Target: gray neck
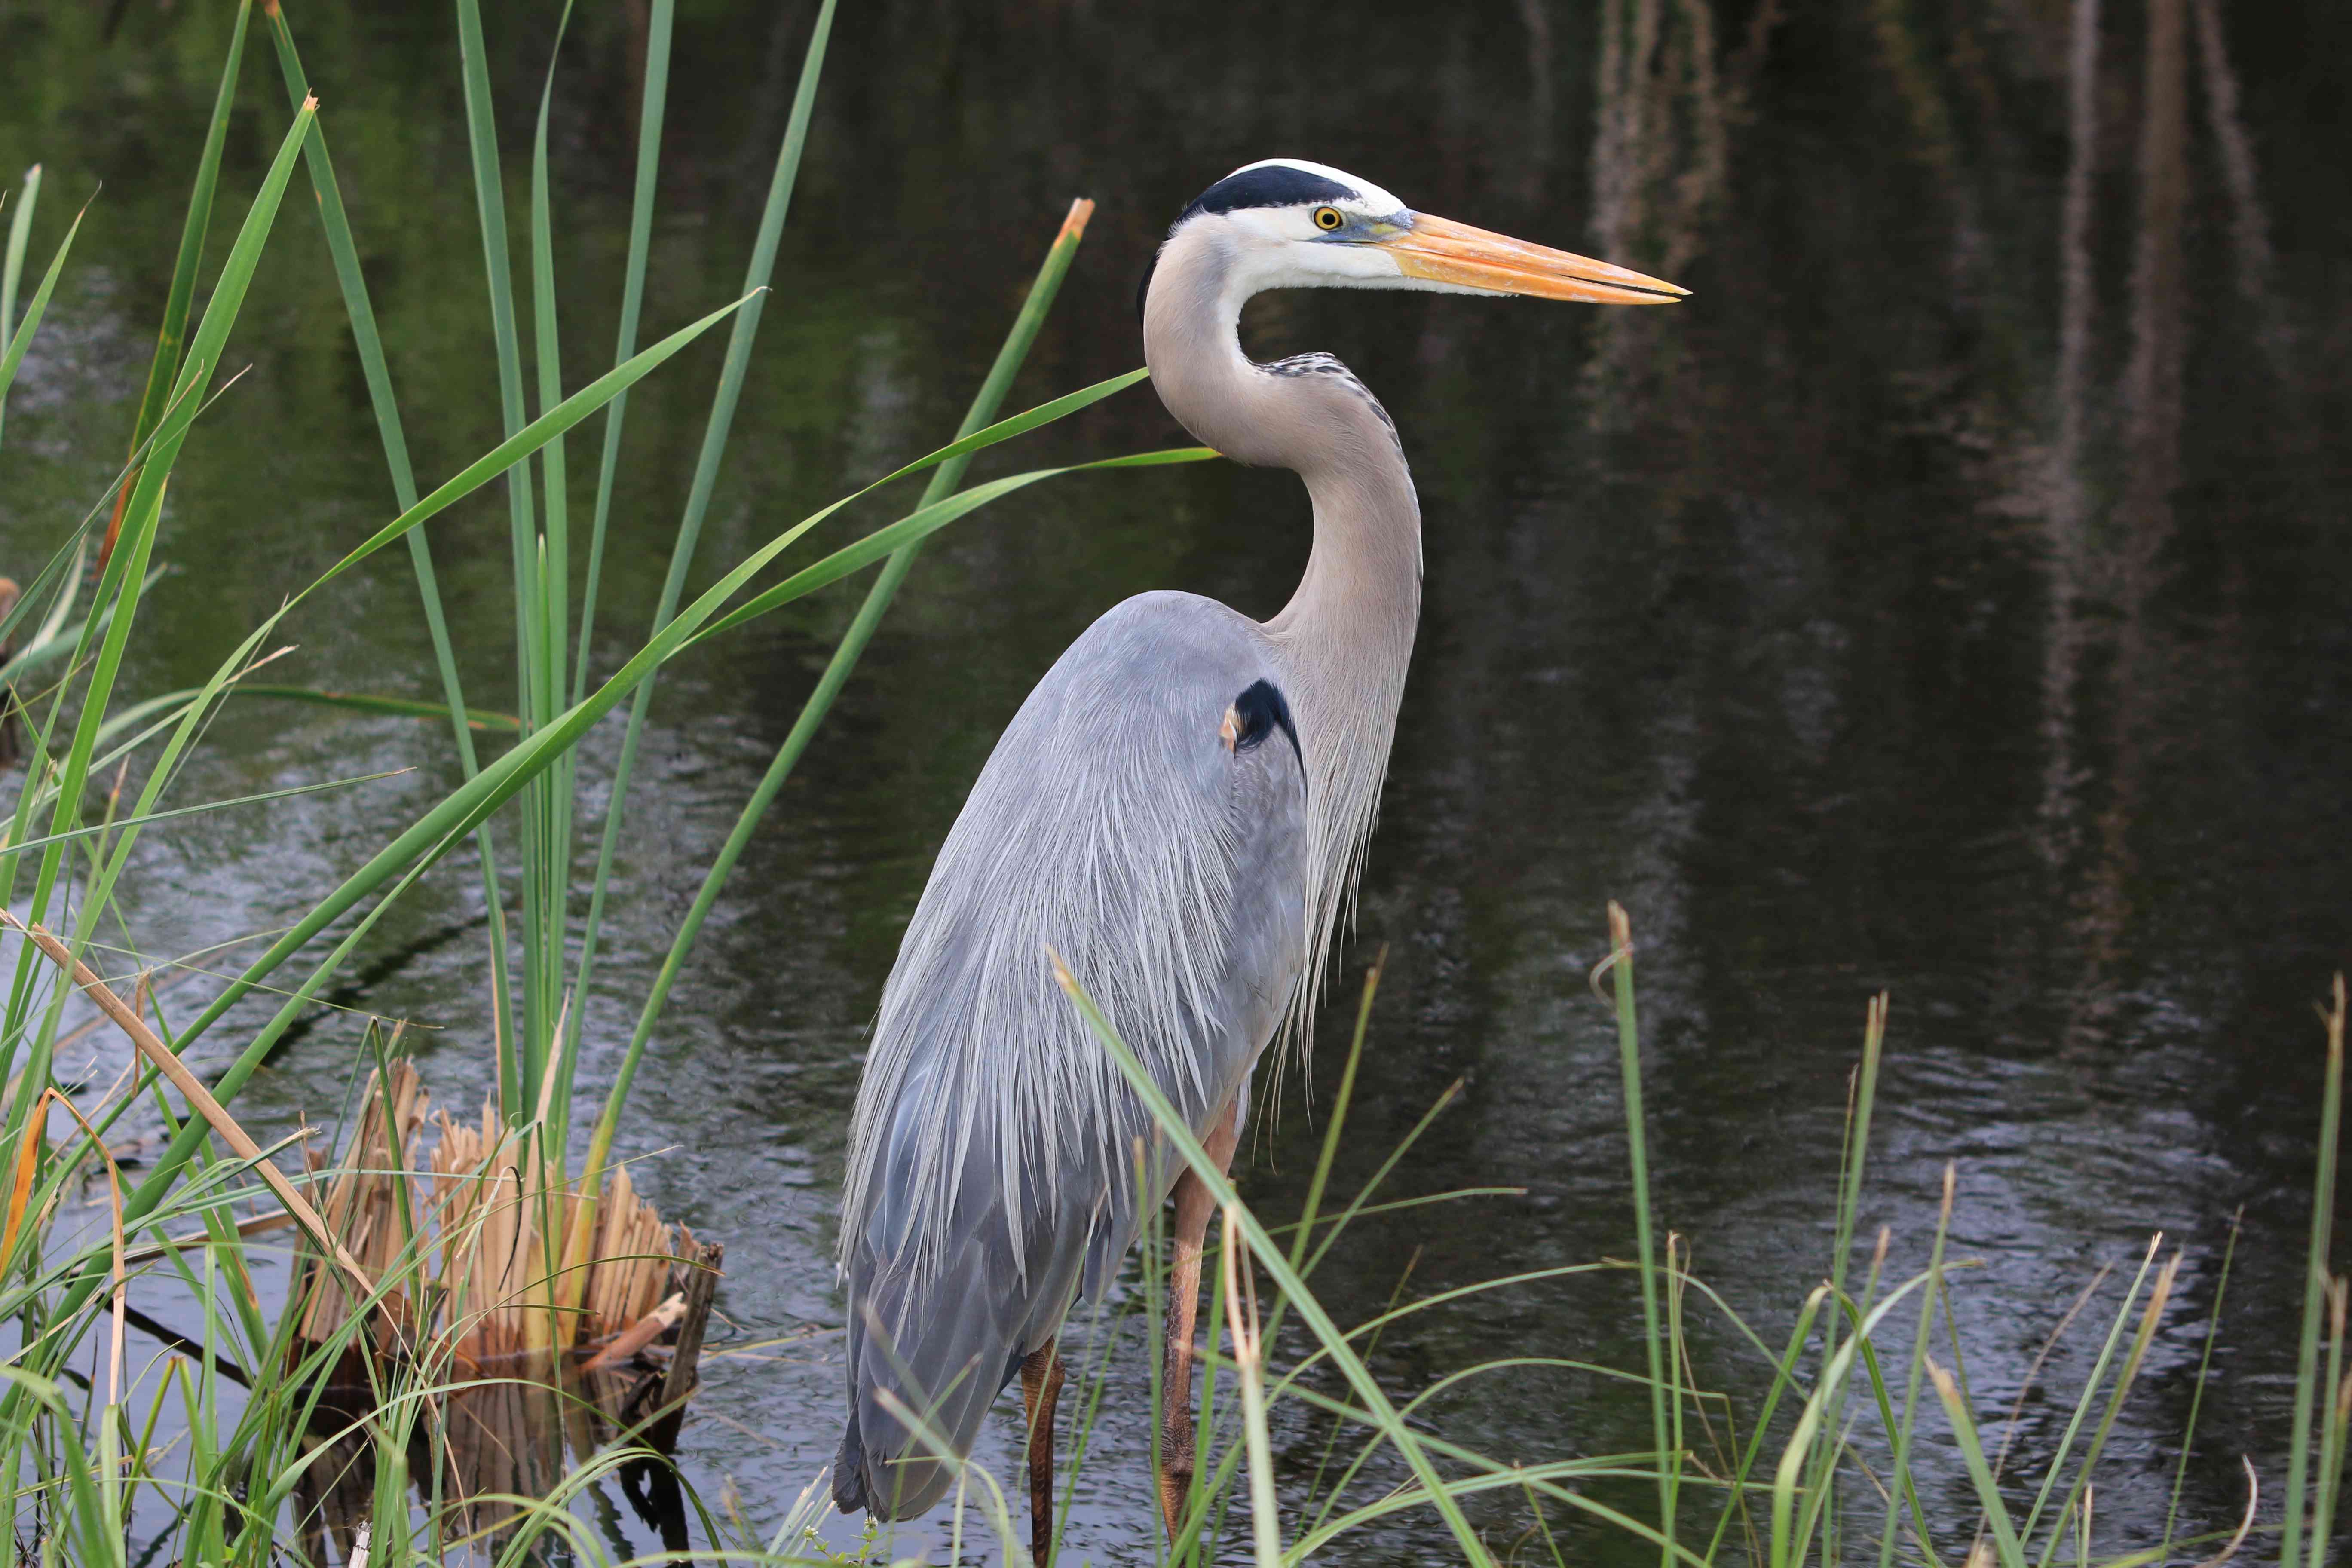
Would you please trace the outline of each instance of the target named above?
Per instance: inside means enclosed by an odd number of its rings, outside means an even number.
[[[1290,468],[1305,481],[1313,506],[1314,539],[1307,568],[1290,602],[1265,626],[1285,673],[1310,769],[1309,814],[1316,839],[1308,932],[1314,955],[1303,1003],[1311,1005],[1332,930],[1349,903],[1384,777],[1418,616],[1422,562],[1418,500],[1395,429],[1371,393],[1334,358],[1314,354],[1259,366],[1241,352],[1236,323],[1250,289],[1236,278],[1230,243],[1201,225],[1179,232],[1160,252],[1144,305],[1144,342],[1155,389],[1171,413],[1202,442],[1244,464]]]

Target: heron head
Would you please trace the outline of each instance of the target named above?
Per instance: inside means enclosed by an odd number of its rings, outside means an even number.
[[[1187,206],[1169,233],[1171,242],[1197,233],[1225,253],[1227,284],[1244,298],[1264,289],[1305,287],[1355,287],[1530,297],[1611,304],[1669,304],[1688,290],[1617,266],[1519,240],[1412,210],[1387,190],[1332,167],[1296,159],[1271,159],[1244,166],[1214,184]],[[1139,312],[1152,279],[1148,270],[1138,296]]]

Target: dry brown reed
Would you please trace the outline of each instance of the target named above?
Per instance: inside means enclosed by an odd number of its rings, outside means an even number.
[[[336,1162],[316,1145],[305,1149],[311,1198],[328,1230],[380,1295],[370,1321],[329,1374],[322,1399],[352,1425],[307,1471],[295,1502],[315,1562],[347,1557],[371,1507],[374,1453],[361,1431],[385,1387],[430,1385],[413,1473],[436,1472],[462,1533],[494,1540],[513,1523],[513,1499],[541,1496],[565,1474],[565,1447],[586,1457],[633,1429],[659,1449],[675,1444],[722,1254],[681,1226],[669,1226],[635,1188],[625,1164],[606,1172],[583,1225],[582,1186],[559,1167],[535,1125],[504,1128],[494,1095],[475,1121],[436,1110],[412,1062],[370,1077]],[[365,1300],[307,1237],[301,1246],[295,1302],[299,1317],[289,1364],[340,1335]]]
[[[537,1127],[504,1129],[494,1099],[486,1099],[478,1122],[435,1110],[413,1065],[404,1059],[391,1068],[389,1104],[379,1075],[371,1074],[341,1161],[327,1176],[325,1158],[315,1149],[306,1152],[327,1226],[373,1282],[388,1282],[372,1344],[383,1355],[403,1336],[413,1355],[446,1354],[459,1369],[474,1370],[526,1356],[565,1356],[604,1348],[600,1368],[639,1357],[661,1336],[682,1331],[691,1305],[708,1310],[709,1292],[691,1288],[711,1254],[685,1226],[670,1226],[635,1189],[625,1164],[606,1173],[588,1226],[577,1225],[584,1194],[552,1161]],[[354,1293],[306,1246],[297,1299],[304,1303],[299,1338],[309,1346],[328,1342],[350,1318]],[[418,1145],[429,1122],[437,1135],[420,1161]]]

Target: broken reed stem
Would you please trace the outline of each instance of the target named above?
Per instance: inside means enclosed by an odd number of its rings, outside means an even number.
[[[653,1310],[619,1333],[582,1367],[584,1373],[608,1370],[628,1361],[664,1332],[677,1326],[686,1315],[688,1302],[684,1293],[673,1293]]]
[[[299,1224],[347,1271],[364,1295],[373,1288],[365,1272],[330,1231],[324,1222],[202,1083],[138,1016],[100,977],[38,923],[28,924],[5,909],[0,907],[0,923],[21,932],[76,984],[180,1091],[188,1105],[241,1157],[247,1161]]]

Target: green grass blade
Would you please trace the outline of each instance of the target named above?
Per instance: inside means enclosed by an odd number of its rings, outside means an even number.
[[[1307,1256],[1300,1273],[1311,1277],[1339,1237],[1366,1209],[1371,1194],[1381,1187],[1420,1138],[1458,1098],[1465,1081],[1458,1078],[1446,1087],[1373,1172],[1351,1201],[1332,1224],[1330,1231]],[[1574,1267],[1608,1267],[1604,1265]]]
[[[27,645],[24,649],[0,664],[0,680],[13,681],[66,658],[87,637],[104,632],[115,611],[115,605],[110,605],[96,617],[95,626],[86,622],[72,623]],[[150,571],[142,585],[142,593],[152,588],[163,574],[163,567]]]
[[[1675,1531],[1676,1486],[1665,1472],[1669,1433],[1649,1187],[1630,921],[1622,906],[1612,900],[1608,907],[1619,1040],[1643,1313],[1644,1342],[1650,1380],[1654,1437],[1662,1469],[1659,1484],[1663,1561],[1672,1561]]]
[[[1935,1281],[1921,1307],[1909,1362],[1901,1425],[1895,1436],[1890,1473],[1906,1479],[1899,1496],[1889,1500],[1880,1552],[1879,1568],[1892,1568],[1902,1501],[1906,1497],[1912,1509],[1914,1527],[1922,1552],[1932,1552],[1931,1539],[1921,1500],[1908,1481],[1910,1458],[1921,1384],[1927,1362],[1927,1350],[1933,1328],[1935,1304],[1942,1293],[1944,1261],[1956,1196],[1957,1166],[1948,1162],[1943,1173],[1942,1192],[1928,1273]]]
[[[1832,1289],[1843,1293],[1857,1220],[1889,998],[1884,991],[1873,998],[1867,1009],[1863,1057],[1854,1077],[1854,1094],[1846,1133],[1846,1161],[1841,1172],[1831,1278]],[[1831,1333],[1832,1344],[1836,1334],[1833,1327]]]
[[[297,597],[308,595],[495,478],[515,468],[546,440],[584,420],[618,391],[635,384],[718,322],[751,301],[749,295],[687,325],[606,374],[513,434],[352,550]]]
[[[918,542],[963,514],[1044,479],[1067,473],[1160,466],[1212,460],[1222,456],[1207,447],[1158,450],[1006,477],[950,496],[839,550],[749,600],[696,634],[687,647],[708,641],[858,571],[907,544]]]
[[[26,169],[16,209],[11,216],[5,252],[0,252],[0,341],[10,337],[22,268],[28,243],[30,224],[37,204],[42,178],[42,166],[37,163]],[[0,195],[0,205],[5,205],[5,195]]]
[[[149,770],[132,813],[135,817],[152,814],[175,779],[181,763],[217,710],[217,700],[255,666],[250,660],[270,627],[267,622],[218,667],[205,687],[184,696],[171,739]],[[79,953],[97,913],[109,906],[114,886],[128,866],[142,829],[132,826],[121,831],[110,853],[101,853],[82,900],[85,912],[68,944]],[[152,701],[110,718],[96,732],[100,741],[126,727],[144,710],[154,706]],[[114,755],[122,755],[145,742],[152,731],[117,747]],[[144,530],[133,535],[134,541],[145,541],[152,533]]]
[[[502,178],[478,0],[457,0],[462,87],[468,133],[468,147],[498,373],[500,405],[505,433],[511,437],[525,423],[520,347],[513,297],[510,252]],[[534,510],[529,468],[518,464],[509,478],[509,509],[519,618],[527,608],[520,597],[530,574],[530,545]],[[520,651],[527,622],[519,619],[517,632]],[[530,672],[524,668],[519,677],[527,684]]]
[[[1766,1438],[1785,1387],[1795,1387],[1795,1373],[1820,1308],[1830,1293],[1827,1286],[1819,1286],[1807,1297],[1790,1335],[1785,1351],[1775,1364],[1777,1373],[1753,1424],[1750,1438],[1732,1480],[1731,1489],[1705,1556],[1709,1563],[1716,1562],[1723,1538],[1735,1516],[1746,1520],[1747,1483]],[[1751,1560],[1759,1554],[1754,1549],[1750,1525]]]
[[[1678,1516],[1683,1468],[1686,1452],[1683,1373],[1685,1351],[1682,1310],[1685,1276],[1677,1261],[1677,1235],[1669,1229],[1665,1240],[1664,1302],[1666,1312],[1665,1366],[1668,1379],[1665,1393],[1670,1417],[1668,1459],[1660,1464],[1668,1482],[1668,1494],[1663,1514],[1670,1540]]]
[[[14,640],[28,649],[59,637],[79,598],[86,574],[89,532],[103,500],[84,517],[20,595],[18,604],[0,621],[0,640]],[[39,615],[40,624],[27,638],[19,635],[26,622],[34,618],[45,604],[47,613]]]
[[[1885,1434],[1895,1433],[1898,1425],[1883,1365],[1874,1344],[1865,1337],[1858,1342],[1857,1348],[1872,1398]],[[1868,1307],[1840,1297],[1840,1306],[1843,1316],[1857,1326],[1868,1314]],[[1916,1491],[1909,1474],[1895,1475],[1887,1494],[1890,1502],[1897,1501],[1900,1491]],[[1875,1300],[1875,1280],[1874,1277],[1871,1293],[1865,1300]],[[1824,1555],[1837,1561],[1837,1555],[1828,1551],[1826,1542]],[[1873,1272],[1874,1278],[1879,1268],[1874,1262]]]
[[[2031,1540],[2060,1474],[2063,1469],[2111,1362],[2125,1335],[2161,1240],[2160,1235],[2151,1240],[2139,1268],[2112,1324],[2081,1394],[2062,1434],[2060,1444],[2050,1461],[2021,1534],[2022,1539]],[[2062,1509],[2057,1517],[2063,1522],[2066,1512]]]
[[[743,292],[756,299],[734,324],[672,554],[656,618],[656,629],[667,620],[679,600],[731,430],[751,347],[755,340],[804,147],[835,13],[835,0],[824,0],[817,13],[744,280]]]
[[[2352,1294],[2352,1287],[2340,1276],[2329,1283],[2330,1328],[2326,1375],[2322,1389],[2329,1392],[2328,1405],[2322,1414],[2324,1423],[2313,1517],[2309,1568],[2326,1568],[2333,1534],[2335,1507],[2342,1479],[2347,1420],[2352,1420],[2352,1382],[2343,1374],[2347,1296]]]
[[[1859,1209],[1885,1028],[1886,998],[1884,993],[1873,999],[1867,1007],[1863,1058],[1853,1077],[1837,1195],[1830,1279],[1833,1292],[1843,1300]],[[1809,1469],[1806,1486],[1818,1500],[1832,1498],[1847,1390],[1843,1385],[1828,1390],[1827,1415],[1821,1426],[1821,1443]],[[1822,1352],[1824,1365],[1839,1348],[1842,1316],[1832,1312],[1824,1324]],[[1834,1560],[1833,1542],[1824,1542],[1824,1554]]]
[[[2141,1315],[2141,1322],[2124,1363],[2116,1379],[2101,1419],[2087,1447],[2074,1481],[2055,1515],[2050,1537],[2039,1561],[2045,1567],[2054,1557],[2064,1532],[2064,1523],[2089,1483],[2114,1423],[2145,1359],[2146,1353],[2159,1326],[2182,1259],[2178,1251],[2158,1271]],[[2050,1468],[2053,1478],[2064,1458],[2063,1448]],[[2096,1386],[2085,1391],[2083,1402],[2087,1403]],[[2023,1539],[2032,1540],[2030,1527]]]
[[[2279,1563],[2295,1565],[2301,1555],[2310,1453],[2310,1435],[2317,1390],[2319,1338],[2332,1251],[2332,1220],[2344,1073],[2344,1048],[2347,995],[2345,977],[2340,973],[2335,979],[2332,1011],[2327,1020],[2326,1068],[2317,1167],[2305,1269],[2304,1310],[2302,1319],[2284,1503],[2284,1514]]]
[[[404,428],[360,260],[322,129],[315,124],[304,149],[319,212],[368,390],[398,508],[404,512],[417,504],[418,495]],[[410,531],[406,541],[463,773],[471,777],[479,768],[426,530]],[[488,915],[493,1030],[498,1038],[511,1037],[506,928],[493,834],[486,823],[477,836],[484,902]],[[309,83],[281,6],[270,5],[267,12],[289,97],[298,105],[309,96]]]
[[[2242,1221],[2242,1210],[2233,1216],[2218,1276],[2193,1392],[2186,1421],[2173,1484],[2168,1501],[2164,1536],[2157,1561],[2169,1559],[2189,1457],[2193,1450],[2204,1395],[2208,1387],[2213,1349],[2218,1342],[2222,1310]]]
[[[1966,1404],[1953,1376],[1929,1358],[1927,1369],[1944,1407],[1980,1504],[1993,1529],[1998,1561],[2003,1568],[2024,1568],[2024,1557],[2018,1534],[2009,1516]]]
[[[462,82],[478,228],[482,244],[503,430],[511,440],[526,425],[502,179],[478,0],[457,0]],[[517,665],[517,708],[528,724],[535,710],[531,651],[536,617],[533,586],[538,568],[532,485],[529,465],[518,462],[507,473]],[[527,1025],[500,1037],[499,1089],[502,1116],[509,1126],[525,1120],[527,1097],[520,1054],[534,1033]],[[532,895],[531,845],[523,847],[526,950],[530,944]],[[526,979],[525,1005],[532,1007],[535,990]],[[522,830],[528,840],[532,829],[527,817]]]
[[[1254,1271],[1240,1261],[1238,1204],[1225,1208],[1223,1260],[1224,1274],[1223,1298],[1234,1343],[1234,1360],[1240,1388],[1250,1490],[1253,1540],[1257,1568],[1282,1568],[1284,1557],[1263,1374],[1263,1341],[1255,1320]],[[1252,1277],[1249,1305],[1244,1305],[1235,1276],[1246,1273]],[[1211,1325],[1211,1343],[1215,1343],[1214,1325]]]
[[[519,1038],[521,1085],[541,1084],[562,992],[571,857],[570,827],[573,754],[568,752],[524,793],[524,882],[527,1022]],[[517,626],[531,672],[528,699],[520,705],[529,725],[547,723],[568,704],[564,665],[569,628],[568,482],[563,437],[558,433],[538,453],[543,479],[540,532],[525,603],[529,616]],[[572,0],[565,0],[546,72],[533,136],[530,191],[530,243],[535,363],[541,411],[562,402],[562,376],[547,145],[556,68],[572,11]],[[569,1116],[554,1113],[550,1119],[558,1153]]]
[[[1640,1538],[1664,1546],[1664,1536],[1652,1528],[1569,1489],[1548,1484],[1555,1479],[1653,1479],[1653,1470],[1628,1467],[1598,1467],[1580,1459],[1519,1467],[1496,1467],[1487,1473],[1448,1481],[1446,1490],[1457,1499],[1499,1489],[1526,1489],[1568,1504]],[[1399,1512],[1428,1505],[1430,1498],[1418,1489],[1406,1487],[1317,1527],[1293,1543],[1284,1561],[1299,1563],[1342,1536]]]
[[[1291,1258],[1293,1268],[1301,1270],[1336,1155],[1340,1131],[1346,1121],[1368,1032],[1370,1017],[1386,963],[1385,946],[1367,971],[1350,1044],[1322,1145],[1304,1201]]]
[[[1805,1561],[1811,1527],[1824,1505],[1825,1490],[1809,1477],[1814,1447],[1832,1410],[1836,1390],[1843,1386],[1858,1352],[1898,1303],[1914,1289],[1924,1289],[1931,1301],[1940,1277],[1933,1268],[1890,1293],[1865,1315],[1854,1334],[1846,1338],[1829,1363],[1801,1413],[1776,1469],[1772,1489],[1772,1536],[1770,1562],[1774,1568],[1794,1568]],[[1801,1493],[1807,1500],[1801,1520],[1795,1513],[1795,1500]]]
[[[246,683],[232,677],[226,679],[163,694],[110,712],[98,731],[97,743],[108,749],[92,756],[93,775],[117,763],[167,730],[184,725],[190,715],[208,716],[215,698],[236,697],[289,701],[380,717],[435,719],[446,716],[437,706],[405,700],[318,692],[307,688]],[[475,721],[480,729],[516,731],[520,727],[513,716],[479,713]],[[171,749],[155,773],[169,774],[187,745],[184,739]],[[44,784],[34,792],[42,803],[53,798],[53,788]],[[31,840],[11,841],[11,851],[32,847]],[[159,714],[164,717],[150,726],[146,721]],[[142,794],[142,799],[156,793],[152,787]]]
[[[316,794],[399,776],[411,770],[398,769],[298,785],[186,806],[119,817],[109,823],[87,825],[12,847],[27,849],[85,839],[101,834],[190,816],[206,815],[240,806]]]
[[[1291,1268],[1304,1278],[1312,1272],[1307,1258],[1343,1127],[1346,1123],[1368,1034],[1370,1012],[1388,955],[1385,944],[1368,970],[1347,1057],[1318,1156],[1302,1207],[1290,1256]],[[1361,1456],[1346,1468],[1317,1513],[1318,1525],[1335,1509],[1362,1463]],[[1326,1442],[1306,1495],[1311,1499],[1318,1491],[1339,1435],[1336,1426]],[[1277,1335],[1288,1303],[1277,1294],[1265,1333],[1271,1339]],[[1392,1290],[1388,1308],[1393,1312],[1412,1270],[1409,1261]],[[1376,1342],[1368,1342],[1365,1353],[1369,1360]],[[1222,1474],[1212,1494],[1223,1486]],[[1360,1212],[1361,1197],[1352,1212]]]
[[[11,215],[5,251],[0,251],[0,343],[9,344],[8,360],[0,369],[0,418],[5,418],[5,397],[23,351],[13,341],[16,303],[31,225],[43,174],[37,163],[27,169],[16,211]],[[0,194],[0,206],[5,206],[5,195]]]
[[[11,228],[7,254],[7,308],[0,310],[0,334],[5,334],[5,353],[0,353],[0,417],[5,417],[5,401],[16,373],[43,317],[84,214],[78,213],[65,237],[61,240],[16,331],[8,334],[5,324],[12,316],[17,268],[21,262],[26,222],[33,206],[29,193],[16,213]],[[28,611],[33,595],[28,593],[20,599],[16,612]],[[37,187],[37,168],[28,179],[28,187]]]
[[[635,184],[621,310],[613,360],[618,364],[635,353],[639,328],[657,181],[676,0],[653,0],[647,17]],[[607,405],[583,596],[572,701],[576,702],[584,695],[609,517],[626,410],[625,392]]]
[[[556,68],[572,7],[572,0],[564,0],[546,73],[533,136],[530,183],[530,246],[535,368],[541,412],[562,401],[561,339],[558,322],[548,152],[548,132]],[[568,486],[564,441],[559,434],[537,454],[544,480],[541,523],[546,555],[538,580],[541,598],[534,627],[539,668],[536,688],[545,711],[532,718],[548,718],[566,705],[564,667],[568,627]]]
[[[374,717],[392,717],[423,720],[447,720],[450,710],[438,703],[373,694],[331,691],[290,685],[241,683],[233,689],[233,694],[244,698],[270,700],[328,707]],[[518,716],[475,709],[466,715],[467,723],[474,731],[511,734],[520,731]]]
[[[651,634],[660,636],[676,614],[725,451],[761,313],[759,307],[770,282],[804,148],[835,13],[835,0],[823,0],[815,18],[745,277],[745,289],[755,303],[735,321],[655,614]],[[604,904],[626,809],[627,795],[653,690],[650,680],[633,697],[611,783],[583,941],[582,982],[583,987],[593,968]]]
[[[1332,1358],[1371,1419],[1410,1468],[1447,1526],[1468,1563],[1494,1568],[1490,1552],[1444,1480],[1417,1435],[1406,1426],[1377,1381],[1348,1345],[1346,1337],[1291,1268],[1282,1248],[1240,1202],[1218,1161],[1213,1160],[1148,1070],[1055,956],[1053,960],[1056,979],[1152,1118],[1171,1150],[1186,1163],[1218,1207],[1230,1212],[1254,1254]],[[1667,1547],[1669,1563],[1675,1552]]]
[[[249,16],[250,0],[238,0],[231,38],[193,184],[161,328],[131,444],[135,451],[159,426],[179,377],[183,339],[191,308],[215,195],[225,140],[236,92]],[[110,554],[136,482],[136,473],[124,483],[99,558],[102,566]]]
[[[1612,1261],[1548,1266],[1449,1288],[1392,1306],[1346,1331],[1348,1341],[1371,1340],[1396,1322],[1471,1297],[1539,1282],[1612,1270],[1620,1266]],[[1282,1379],[1276,1391],[1278,1395],[1291,1392],[1302,1375],[1325,1358],[1326,1352],[1318,1349],[1301,1358]],[[1648,1379],[1641,1373],[1612,1373],[1612,1376],[1648,1386]],[[1280,1229],[1270,1229],[1268,1235],[1280,1235]]]

